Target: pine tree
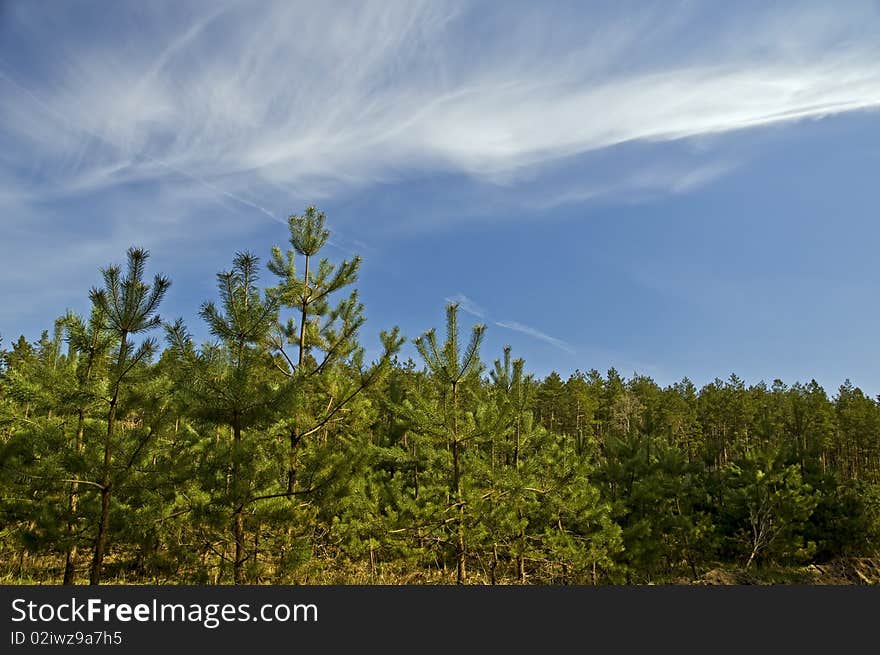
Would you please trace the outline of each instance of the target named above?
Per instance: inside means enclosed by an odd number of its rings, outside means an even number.
[[[533,394],[532,376],[524,374],[524,360],[520,358],[511,361],[511,349],[508,345],[504,349],[503,360],[495,360],[494,369],[490,374],[501,420],[498,425],[505,434],[504,465],[508,470],[499,470],[496,476],[494,440],[490,454],[490,471],[494,480],[493,486],[503,489],[499,495],[506,496],[502,504],[491,498],[490,507],[494,513],[510,514],[506,521],[503,517],[498,523],[510,525],[514,528],[512,536],[513,546],[512,551],[516,564],[516,578],[523,585],[526,581],[526,558],[527,550],[526,531],[528,521],[524,507],[526,495],[535,488],[529,486],[532,481],[532,459],[526,462],[525,471],[523,465],[523,452],[529,447],[535,427],[530,409]],[[493,544],[493,554],[497,550]]]
[[[565,410],[565,390],[563,381],[556,371],[552,371],[541,383],[537,393],[536,405],[539,421],[543,427],[550,431],[560,431],[560,422]]]
[[[63,551],[66,541],[62,527],[68,519],[65,497],[65,465],[70,453],[66,435],[70,412],[69,401],[73,385],[71,372],[75,362],[63,353],[63,321],[58,319],[51,335],[45,330],[34,346],[20,342],[8,358],[9,364],[3,375],[3,395],[13,403],[5,420],[8,435],[3,444],[2,457],[4,477],[3,485],[10,490],[4,495],[3,512],[9,533],[16,536],[20,547],[19,566],[20,571],[28,553],[48,554]]]
[[[803,482],[798,465],[786,465],[775,448],[752,453],[728,465],[723,472],[726,498],[725,507],[733,531],[732,538],[742,544],[746,569],[763,559],[807,559],[815,545],[806,543],[803,537],[804,526],[816,506],[818,499],[812,487]]]
[[[443,439],[451,455],[451,463],[448,480],[449,508],[453,513],[452,521],[455,535],[456,583],[463,584],[466,579],[466,510],[463,489],[463,456],[466,445],[476,434],[475,407],[469,406],[475,387],[479,387],[479,377],[482,367],[479,356],[479,349],[486,327],[479,324],[474,326],[467,346],[462,350],[458,322],[458,304],[449,304],[446,311],[447,337],[442,347],[437,343],[436,332],[433,328],[413,341],[429,372],[430,387],[426,398],[414,398],[414,403],[408,408],[416,429]]]
[[[221,307],[207,301],[201,306],[200,315],[217,341],[196,349],[181,320],[166,329],[179,372],[177,389],[191,415],[212,425],[228,427],[232,435],[232,443],[223,453],[230,480],[228,490],[220,496],[229,510],[234,552],[232,558],[234,584],[245,582],[245,564],[251,556],[246,543],[245,509],[272,492],[258,485],[260,465],[255,445],[243,443],[245,431],[258,426],[271,424],[290,387],[274,366],[266,345],[268,337],[276,322],[278,302],[270,293],[262,298],[257,283],[259,276],[259,259],[250,253],[238,253],[234,259],[232,269],[218,273],[217,278]]]
[[[314,267],[314,262],[330,237],[325,214],[310,205],[302,215],[291,215],[288,220],[291,249],[283,253],[279,246],[273,248],[269,268],[278,278],[278,284],[268,290],[282,310],[292,310],[294,315],[278,322],[269,340],[278,370],[290,379],[294,389],[287,416],[272,429],[284,435],[288,450],[286,496],[291,500],[308,496],[317,488],[326,489],[336,484],[345,464],[332,455],[338,448],[328,450],[327,437],[331,430],[339,431],[345,415],[357,415],[356,407],[366,401],[363,392],[380,381],[389,372],[392,358],[402,344],[397,328],[380,334],[382,352],[376,361],[368,365],[364,363],[364,351],[358,340],[359,332],[365,322],[362,304],[355,289],[333,306],[330,298],[356,282],[362,259],[343,260],[337,267],[324,257]],[[296,272],[296,256],[304,258],[304,271],[301,277]],[[294,356],[288,353],[289,345],[297,348]],[[305,477],[308,483],[303,489],[300,483]],[[292,536],[292,525],[288,532],[288,542]]]
[[[83,454],[87,416],[93,411],[100,402],[105,380],[106,357],[113,343],[113,337],[105,327],[105,318],[97,307],[93,307],[88,323],[74,313],[68,313],[64,320],[71,356],[78,355],[75,377],[76,385],[74,401],[77,421],[74,442],[74,449],[77,461]],[[79,482],[75,479],[82,474],[83,470],[75,470],[70,472],[74,478],[70,483],[69,517],[67,525],[67,533],[68,543],[66,547],[63,585],[74,584],[75,566],[78,546],[75,539],[77,516],[79,501]]]
[[[143,282],[145,267],[149,254],[146,250],[131,247],[127,253],[127,271],[124,278],[118,266],[112,265],[102,269],[104,289],[92,288],[89,297],[104,321],[103,327],[119,341],[110,375],[110,395],[100,480],[101,508],[90,574],[90,585],[100,584],[104,557],[107,549],[113,480],[113,458],[119,398],[127,377],[138,365],[149,362],[156,349],[156,341],[150,337],[137,345],[132,341],[136,336],[160,326],[162,321],[157,313],[159,305],[170,285],[170,280],[162,275],[155,275],[152,285]]]

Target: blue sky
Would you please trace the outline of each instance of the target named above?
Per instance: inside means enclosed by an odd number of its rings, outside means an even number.
[[[77,2],[0,4],[0,333],[6,346],[21,333],[33,340],[68,308],[84,313],[100,267],[122,260],[129,244],[151,249],[150,272],[164,272],[174,280],[161,314],[184,317],[195,334],[205,334],[196,314],[200,302],[215,298],[214,274],[230,265],[234,251],[249,249],[265,259],[272,245],[286,243],[285,217],[314,204],[327,213],[334,240],[327,254],[336,261],[357,252],[365,258],[359,287],[368,319],[362,340],[374,354],[379,330],[398,325],[409,339],[443,322],[445,302],[458,299],[467,319],[489,326],[482,357],[490,363],[508,343],[536,375],[615,367],[626,376],[638,371],[666,385],[687,376],[699,385],[734,372],[749,383],[816,380],[831,393],[847,378],[873,396],[880,392],[878,224],[880,153],[880,10],[876,2],[817,3],[599,2],[515,3]]]

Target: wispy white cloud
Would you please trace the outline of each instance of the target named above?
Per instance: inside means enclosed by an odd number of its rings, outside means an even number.
[[[514,321],[496,321],[494,325],[507,329],[522,333],[545,342],[571,354],[575,354],[575,349],[569,344],[562,340],[549,335],[533,327]]]
[[[668,186],[673,193],[686,193],[707,185],[737,168],[737,163],[719,161],[692,169],[670,181]]]
[[[664,12],[676,18],[625,21],[599,12],[580,36],[546,11],[530,17],[531,31],[496,29],[494,39],[472,39],[483,18],[464,3],[380,2],[316,7],[313,3],[270,2],[259,5],[226,3],[204,16],[187,4],[182,17],[148,12],[141,32],[89,43],[68,40],[46,45],[47,77],[41,80],[4,66],[0,111],[4,134],[63,190],[93,190],[128,182],[184,176],[272,217],[278,213],[255,198],[271,189],[313,198],[426,170],[460,172],[501,184],[553,160],[637,140],[673,140],[880,106],[880,45],[863,26],[880,23],[870,4],[835,14],[809,5],[797,12],[758,8],[750,17],[748,34],[733,17],[711,23],[675,7]],[[666,181],[669,191],[682,192],[714,177],[683,173]],[[675,43],[681,28],[707,34],[688,49]],[[41,16],[28,21],[29,36],[41,39]]]
[[[623,197],[631,200],[639,194],[681,194],[695,191],[736,170],[743,163],[730,159],[688,162],[675,162],[668,156],[658,161],[649,161],[629,166],[627,170],[612,176],[606,175],[593,177],[583,176],[576,182],[568,181],[554,187],[546,183],[540,186],[545,192],[539,193],[529,190],[517,200],[522,206],[538,210],[544,210],[560,206],[579,204],[593,200]]]

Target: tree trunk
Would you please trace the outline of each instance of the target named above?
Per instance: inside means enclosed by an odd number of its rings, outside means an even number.
[[[452,445],[453,463],[453,492],[458,508],[457,533],[457,561],[456,584],[464,584],[466,576],[464,518],[465,512],[461,484],[461,478],[457,412],[457,384],[453,382],[453,441]]]
[[[243,503],[239,491],[239,479],[240,475],[239,464],[241,437],[241,429],[237,414],[233,418],[233,433],[234,439],[232,477],[234,505],[233,524],[233,534],[235,543],[233,569],[233,580],[235,585],[244,584],[244,572],[243,568],[246,548],[243,520]]]
[[[300,340],[299,349],[298,368],[302,368],[305,349],[305,332],[307,319],[308,301],[309,282],[308,278],[309,274],[309,255],[305,255],[304,287],[302,299],[301,312]]]
[[[73,585],[75,576],[75,563],[77,552],[77,546],[74,540],[75,516],[78,504],[78,482],[72,482],[69,500],[70,517],[67,522],[66,533],[68,541],[65,557],[65,567],[64,572],[63,585]],[[78,411],[78,425],[75,446],[75,451],[77,455],[81,454],[83,446],[84,428],[84,412],[82,408]]]
[[[109,480],[106,475],[102,480],[101,497],[101,511],[93,558],[90,573],[90,585],[99,585],[102,573],[103,561],[106,552],[108,525],[109,521],[111,493],[109,484]]]
[[[104,446],[103,472],[101,482],[101,511],[90,573],[90,585],[99,585],[101,580],[103,562],[107,545],[107,535],[109,528],[109,523],[111,492],[111,474],[110,467],[112,459],[112,436],[116,420],[118,385],[117,390],[111,402],[108,420],[108,428]]]
[[[457,566],[457,584],[464,584],[466,575],[465,564],[464,504],[462,495],[460,479],[459,445],[457,439],[453,444],[453,464],[455,472],[455,496],[458,507],[457,534],[458,549]]]
[[[525,532],[523,527],[521,527],[518,536],[517,570],[517,576],[520,584],[525,585],[526,583],[525,556]],[[522,521],[522,510],[517,510],[517,516],[520,522]]]
[[[306,254],[303,280],[304,286],[300,309],[301,313],[300,333],[299,337],[298,370],[302,371],[306,347],[305,334],[307,322],[309,287],[309,270],[310,256]],[[296,427],[292,427],[290,433],[290,446],[288,468],[287,493],[289,494],[289,500],[293,503],[296,483],[297,467],[297,449],[301,438],[297,433]],[[279,563],[279,573],[282,572],[285,552],[292,549],[293,537],[293,525],[287,525],[286,536]]]
[[[115,427],[119,392],[121,383],[121,376],[116,381],[108,415],[107,433],[105,438],[103,468],[101,484],[101,512],[90,573],[90,585],[99,585],[102,573],[103,561],[106,552],[110,510],[111,492],[111,470],[113,435]],[[127,344],[127,333],[122,331],[116,369],[120,376]]]
[[[493,553],[491,562],[490,567],[490,585],[496,585],[496,571],[498,563],[497,543],[493,543]]]
[[[746,563],[745,568],[748,570],[752,565],[755,560],[760,548],[759,544],[755,544]]]
[[[235,585],[240,585],[244,583],[243,567],[244,559],[244,529],[243,525],[242,508],[237,508],[234,514],[233,521],[233,528],[235,543],[233,570],[233,581]]]
[[[521,417],[517,416],[516,421],[515,435],[514,458],[514,466],[517,470],[519,468],[520,452],[520,443],[521,437],[520,430],[520,418]]]

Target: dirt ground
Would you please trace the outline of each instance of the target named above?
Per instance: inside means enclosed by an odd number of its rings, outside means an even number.
[[[845,558],[821,564],[811,564],[801,568],[779,569],[729,570],[717,568],[708,571],[698,579],[690,582],[699,585],[748,585],[781,584],[836,585],[880,585],[880,559],[860,558]]]

